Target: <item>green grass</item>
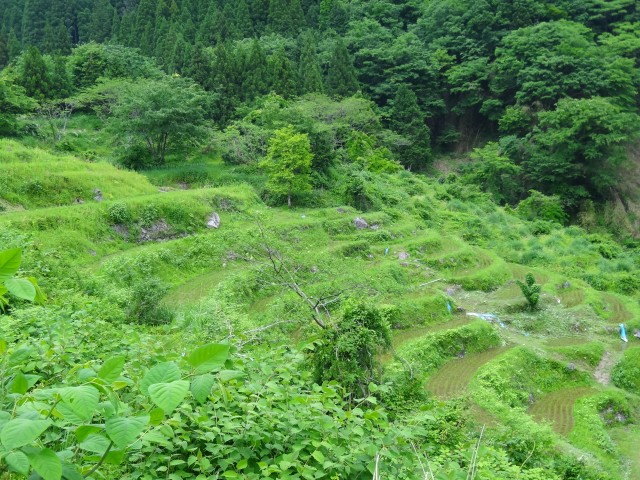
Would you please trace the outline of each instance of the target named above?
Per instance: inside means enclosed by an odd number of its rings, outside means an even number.
[[[102,162],[90,162],[67,155],[55,155],[43,150],[26,148],[18,142],[7,140],[0,140],[0,165],[2,165],[2,175],[0,179],[0,210],[8,211],[66,205],[82,202],[97,203],[94,198],[96,189],[100,190],[103,200],[116,200],[130,197],[156,193],[157,189],[142,176]]]

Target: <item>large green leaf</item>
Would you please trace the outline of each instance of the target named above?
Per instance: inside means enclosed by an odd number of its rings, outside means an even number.
[[[47,299],[46,295],[39,285],[37,281],[34,277],[27,277],[26,279],[33,285],[36,291],[36,295],[34,300],[35,302],[40,304],[44,303]]]
[[[11,249],[0,252],[0,282],[4,282],[12,277],[18,270],[20,266],[21,262],[21,249],[15,248],[16,249]]]
[[[189,382],[185,380],[177,380],[169,383],[157,383],[150,386],[148,390],[151,398],[165,413],[171,413],[185,398],[189,391]]]
[[[115,356],[107,359],[99,370],[97,376],[103,380],[108,383],[112,383],[117,380],[120,376],[122,372],[124,366],[125,360],[125,356]]]
[[[37,438],[51,425],[51,420],[33,420],[25,418],[16,418],[6,423],[0,433],[0,440],[5,449],[10,450],[32,443]]]
[[[62,477],[66,480],[84,480],[85,477],[81,474],[76,466],[66,463],[62,463]]]
[[[97,433],[92,433],[87,436],[79,445],[80,448],[87,451],[100,454],[104,454],[109,446],[110,442],[108,438],[101,434]]]
[[[204,403],[207,399],[211,391],[212,386],[215,382],[215,377],[211,374],[205,374],[194,377],[191,382],[190,390],[194,398],[200,403]]]
[[[29,453],[28,456],[30,462],[35,471],[45,480],[60,480],[62,476],[62,463],[55,453],[55,452],[46,448],[37,451],[34,453]]]
[[[4,281],[4,285],[13,296],[26,300],[30,301],[34,301],[36,297],[36,289],[32,283],[28,280],[23,278],[10,278]]]
[[[149,423],[149,415],[144,416],[130,417],[111,417],[106,422],[106,428],[107,434],[117,447],[121,448],[125,448],[135,441],[140,434]]]
[[[10,388],[10,392],[13,393],[23,394],[26,393],[29,387],[27,379],[25,375],[19,370],[15,375],[11,383]]]
[[[30,465],[28,457],[22,452],[18,450],[16,450],[9,453],[5,458],[7,465],[15,472],[26,476],[29,472]]]
[[[221,368],[229,357],[229,345],[219,344],[212,344],[204,345],[191,352],[186,359],[191,366],[195,368],[196,373],[205,373]]]
[[[178,366],[173,362],[165,362],[154,366],[149,370],[140,382],[140,388],[143,393],[147,394],[150,385],[158,383],[165,383],[174,381],[180,379],[181,375],[181,372]]]
[[[99,403],[99,392],[95,387],[88,385],[81,385],[83,386],[61,388],[58,391],[65,405],[74,412],[74,414],[82,420],[88,420],[92,418]]]

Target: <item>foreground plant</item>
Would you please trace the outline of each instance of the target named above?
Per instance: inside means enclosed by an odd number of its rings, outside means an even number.
[[[4,312],[9,303],[8,294],[16,298],[34,302],[42,303],[46,298],[39,286],[35,278],[31,277],[21,278],[15,276],[21,266],[22,254],[21,249],[16,248],[7,250],[0,251],[0,311]]]

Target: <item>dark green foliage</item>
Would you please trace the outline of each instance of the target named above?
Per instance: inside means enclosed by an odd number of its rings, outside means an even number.
[[[528,197],[520,202],[514,211],[519,216],[528,220],[542,220],[564,224],[569,219],[564,210],[561,199],[556,195],[548,196],[543,194],[535,190],[531,190]]]
[[[405,84],[401,84],[397,90],[389,117],[390,127],[404,137],[396,143],[395,149],[401,162],[410,169],[423,169],[429,164],[431,159],[430,136],[429,130],[425,123],[425,118],[418,105],[416,94]]]
[[[379,368],[375,358],[377,354],[383,352],[390,347],[391,337],[389,324],[382,311],[373,306],[362,303],[349,303],[344,309],[342,317],[335,325],[329,327],[323,334],[319,343],[311,354],[317,382],[322,382],[334,380],[339,381],[353,398],[367,397],[370,393],[370,384],[378,382],[380,378]]]
[[[116,45],[102,45],[91,43],[76,47],[69,59],[69,68],[75,87],[84,88],[94,85],[99,78],[129,78],[133,79],[142,78],[156,78],[160,76],[160,71],[152,60],[142,56],[137,50]]]
[[[206,133],[204,126],[204,95],[198,86],[184,79],[173,77],[167,77],[160,80],[146,80],[123,85],[109,122],[109,127],[118,140],[126,155],[129,149],[138,149],[141,144],[145,146],[156,164],[164,164],[167,153],[179,147],[185,149],[197,143]],[[143,166],[142,162],[136,161],[136,166]]]
[[[565,99],[559,101],[555,110],[541,113],[539,124],[530,137],[533,148],[523,164],[524,170],[532,181],[532,186],[544,193],[559,195],[570,208],[575,209],[580,201],[587,198],[604,199],[617,182],[616,171],[626,157],[624,147],[637,136],[637,127],[640,123],[640,117],[634,114],[627,113],[608,99],[597,97],[583,100]]]
[[[328,68],[326,81],[327,93],[337,96],[346,96],[353,95],[358,89],[358,83],[356,75],[356,71],[354,67],[348,51],[343,41],[339,38],[335,44]]]
[[[25,90],[28,96],[40,101],[48,98],[51,93],[51,81],[47,67],[39,50],[35,47],[29,47],[26,51],[22,58],[20,73],[18,82]]]
[[[520,288],[527,301],[530,310],[536,310],[540,297],[541,286],[535,283],[535,278],[532,273],[527,273],[525,277],[525,282],[516,279],[516,282]]]

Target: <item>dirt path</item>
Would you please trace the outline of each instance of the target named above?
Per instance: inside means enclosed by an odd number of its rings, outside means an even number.
[[[600,362],[596,368],[594,374],[596,380],[601,384],[607,386],[610,382],[611,375],[611,371],[614,366],[616,362],[616,357],[610,352],[605,352]]]

